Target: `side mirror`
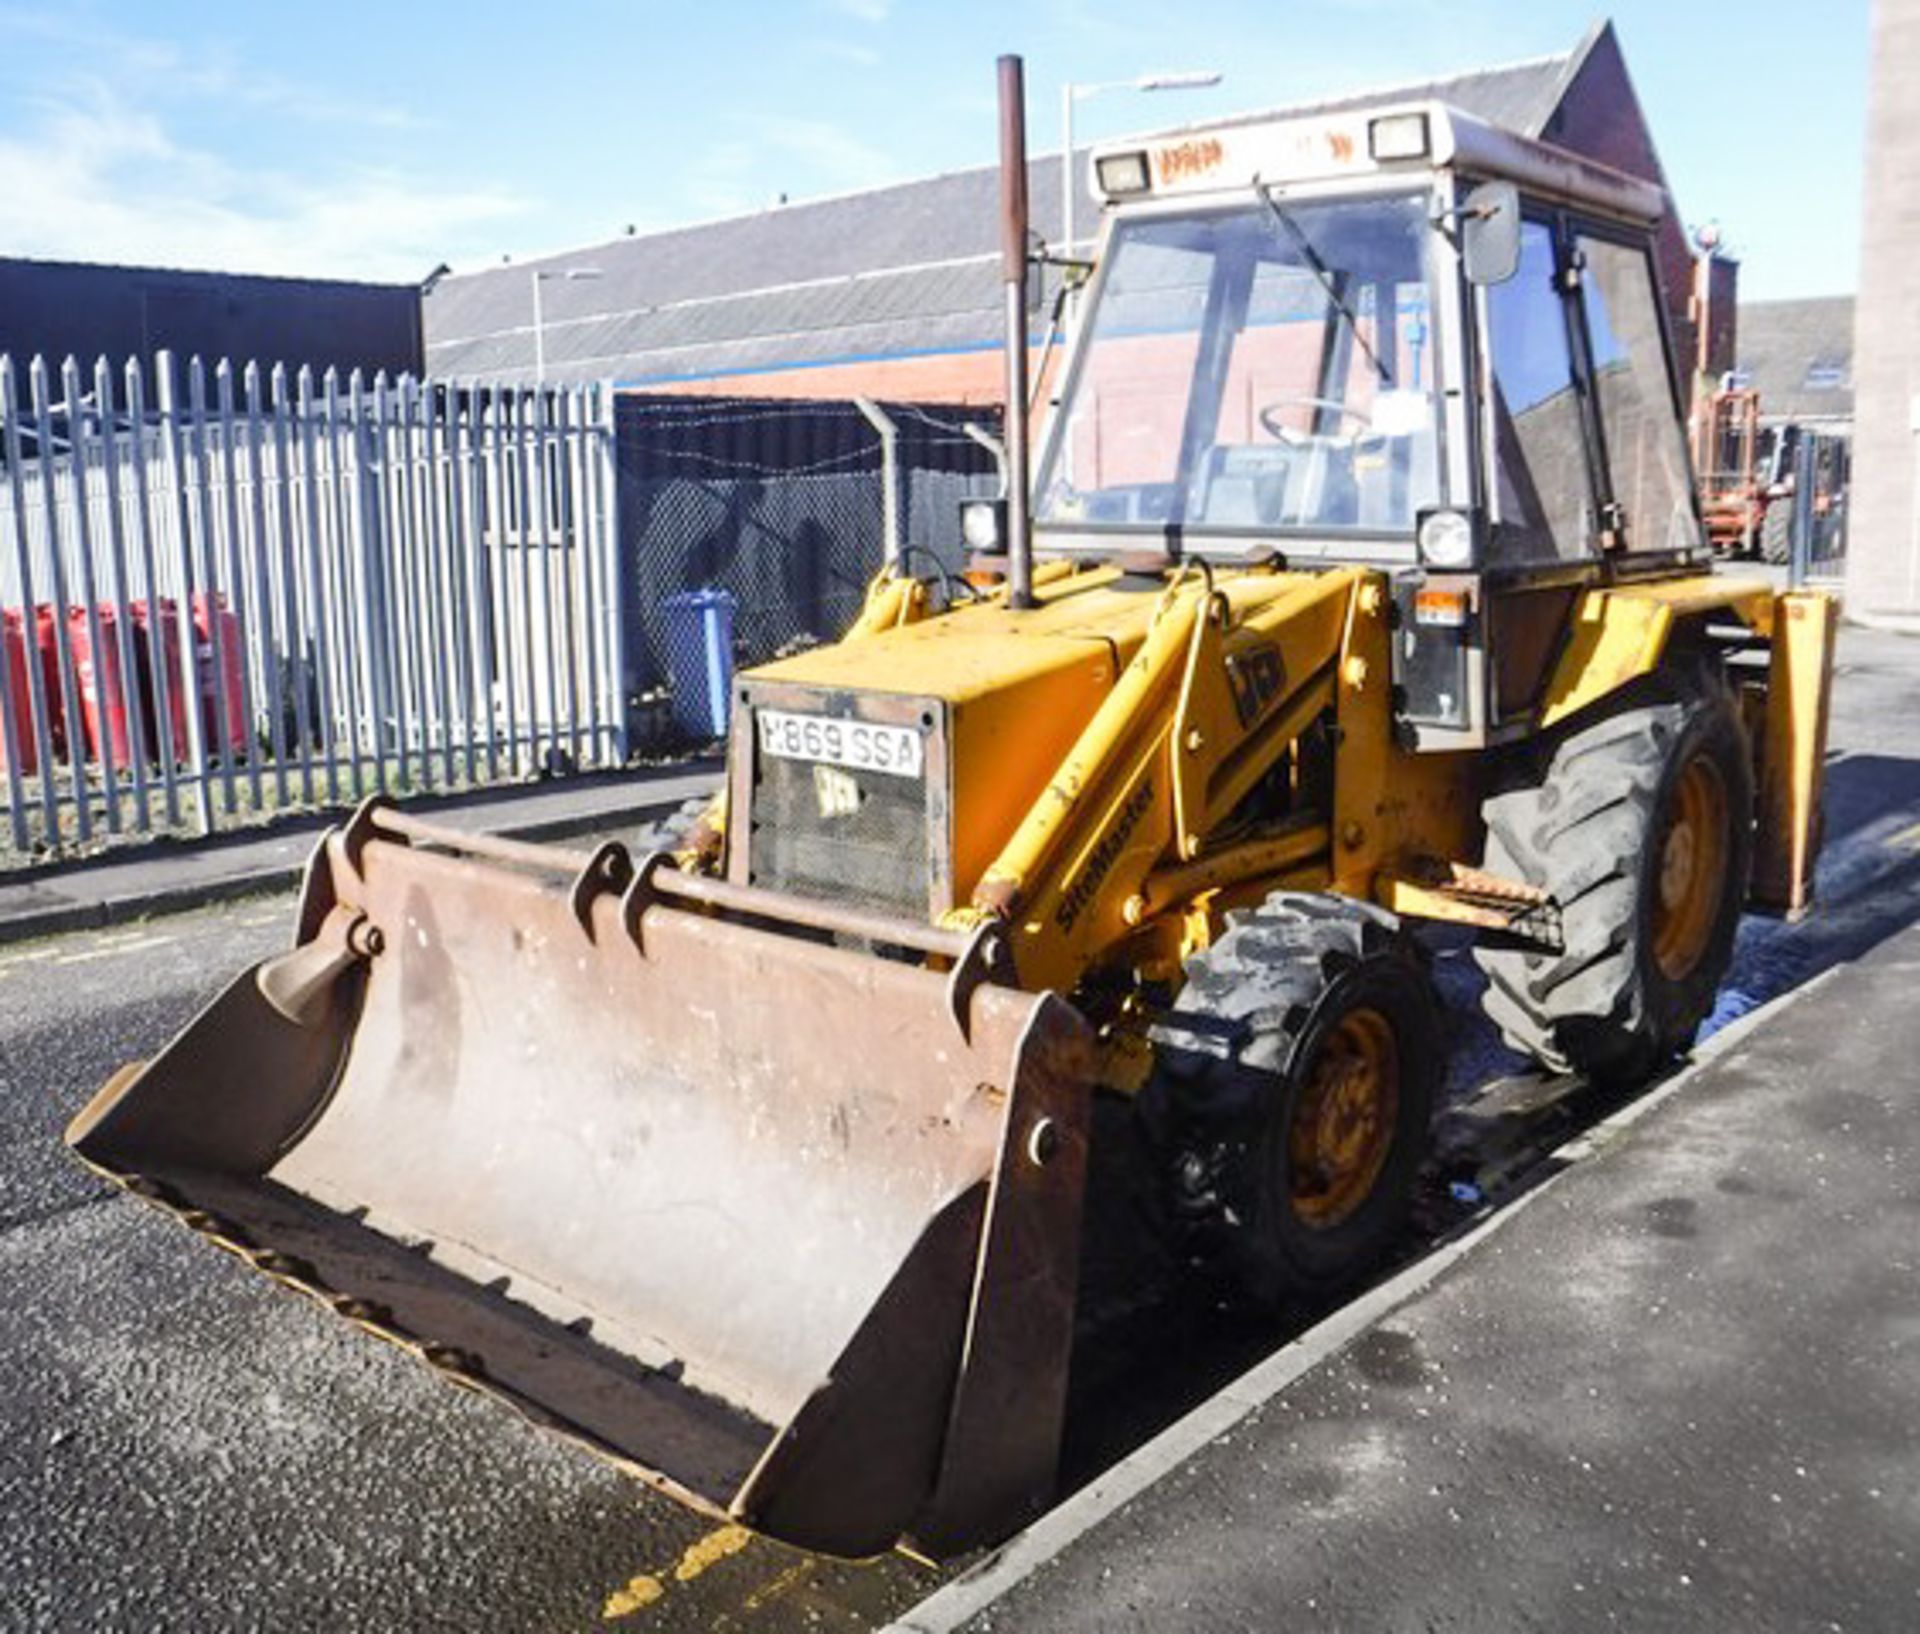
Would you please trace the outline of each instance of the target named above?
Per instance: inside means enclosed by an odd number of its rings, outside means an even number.
[[[1518,266],[1521,222],[1518,191],[1510,181],[1488,181],[1472,189],[1461,206],[1463,262],[1467,278],[1473,285],[1486,286],[1505,282],[1514,276]]]

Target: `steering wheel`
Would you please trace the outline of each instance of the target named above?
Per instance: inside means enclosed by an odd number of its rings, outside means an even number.
[[[1318,440],[1326,440],[1324,435],[1297,431],[1285,425],[1279,418],[1285,409],[1301,407],[1330,411],[1344,419],[1354,421],[1358,428],[1347,440],[1355,440],[1371,428],[1371,418],[1360,410],[1335,400],[1303,394],[1286,396],[1263,405],[1257,410],[1257,418],[1262,428],[1278,441],[1292,447],[1306,447]]]

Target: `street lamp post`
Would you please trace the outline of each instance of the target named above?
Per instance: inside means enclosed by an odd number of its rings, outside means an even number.
[[[550,279],[563,279],[567,281],[585,281],[601,278],[601,268],[589,266],[576,266],[563,269],[533,269],[530,273],[532,299],[536,386],[543,385],[545,368],[543,322],[542,283]]]
[[[1075,102],[1102,92],[1127,89],[1145,92],[1205,88],[1218,85],[1224,77],[1217,70],[1141,74],[1131,79],[1085,84],[1065,83],[1062,89],[1062,192],[1063,198],[1061,255],[1072,256],[1074,240],[1074,206],[1075,192],[1073,112]]]

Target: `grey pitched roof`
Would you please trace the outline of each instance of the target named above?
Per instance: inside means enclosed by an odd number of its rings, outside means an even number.
[[[442,377],[526,378],[533,369],[532,278],[542,271],[543,335],[549,379],[612,378],[625,385],[717,377],[809,364],[993,347],[998,343],[1001,307],[996,261],[998,167],[987,165],[846,195],[779,206],[758,213],[588,246],[567,254],[445,277],[422,302],[428,372]],[[1248,122],[1430,96],[1530,136],[1541,132],[1598,33],[1566,54],[1238,116]],[[1060,220],[1060,161],[1055,153],[1030,163],[1030,209],[1039,233]],[[1098,220],[1081,164],[1077,222]],[[582,266],[596,269],[595,278],[569,281],[558,274]]]
[[[1742,302],[1738,307],[1737,371],[1744,382],[1760,390],[1760,412],[1765,419],[1818,420],[1851,419],[1853,411],[1852,371],[1854,299],[1850,295],[1802,299]]]
[[[1261,110],[1219,121],[1207,121],[1205,128],[1261,122],[1279,117],[1300,117],[1351,110],[1394,101],[1438,100],[1493,124],[1537,138],[1556,109],[1570,81],[1599,33],[1596,29],[1571,51],[1422,81],[1398,83],[1346,93],[1336,97]]]

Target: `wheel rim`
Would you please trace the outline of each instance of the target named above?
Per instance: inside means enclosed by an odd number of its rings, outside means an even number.
[[[1654,960],[1662,974],[1673,981],[1683,980],[1697,968],[1712,938],[1726,887],[1730,853],[1726,784],[1717,766],[1703,753],[1690,759],[1673,785],[1657,849],[1652,936]]]
[[[1324,1230],[1348,1219],[1372,1193],[1392,1147],[1397,1122],[1400,1069],[1397,1039],[1391,1024],[1376,1009],[1358,1008],[1343,1016],[1322,1041],[1300,1095],[1288,1134],[1289,1190],[1293,1212],[1302,1224]]]

